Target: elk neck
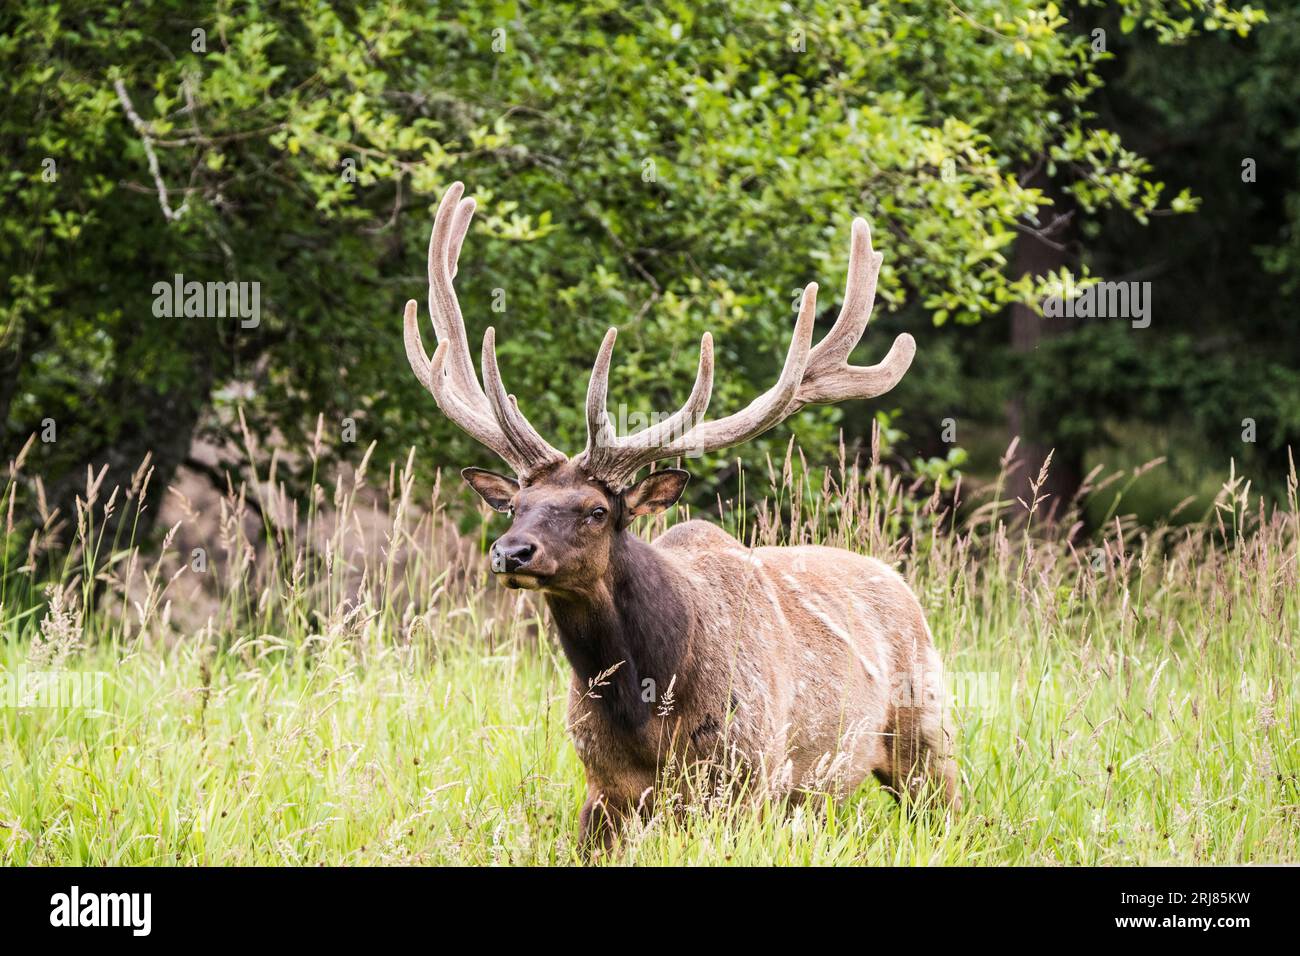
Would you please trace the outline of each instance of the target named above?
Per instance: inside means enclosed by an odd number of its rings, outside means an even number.
[[[547,594],[547,602],[559,633],[560,643],[578,679],[584,687],[597,678],[608,685],[592,689],[596,704],[616,726],[628,731],[638,730],[651,717],[655,704],[643,701],[644,681],[653,680],[657,697],[666,691],[674,675],[681,686],[693,617],[681,576],[659,549],[626,530],[616,537],[605,577],[585,594]]]

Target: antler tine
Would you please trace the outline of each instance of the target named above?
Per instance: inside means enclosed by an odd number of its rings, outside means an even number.
[[[915,354],[915,340],[906,332],[897,336],[885,358],[875,365],[863,367],[848,365],[847,359],[865,332],[873,309],[876,287],[883,256],[872,249],[870,229],[865,219],[855,218],[852,225],[850,259],[843,306],[832,329],[813,351],[791,414],[808,404],[826,404],[853,398],[870,398],[883,394],[893,388],[908,370]]]
[[[459,393],[449,386],[449,376],[444,368],[449,349],[449,342],[439,342],[431,361],[425,352],[418,328],[418,305],[415,300],[408,300],[405,312],[405,342],[408,359],[417,378],[433,395],[441,411],[474,439],[493,451],[522,473],[524,462],[504,439],[502,431],[491,416],[484,416],[478,410],[467,405]]]
[[[869,224],[859,216],[852,221],[849,264],[845,290],[845,298],[835,324],[827,335],[813,350],[809,365],[811,372],[822,363],[846,360],[864,332],[872,311],[878,274],[883,260],[883,254],[873,251]]]
[[[716,450],[747,441],[784,420],[802,382],[810,357],[811,341],[816,311],[817,284],[813,282],[805,287],[798,316],[781,374],[774,386],[739,412],[721,419],[700,423],[677,440],[669,454],[676,456],[690,451],[703,452]]]
[[[407,301],[404,312],[404,343],[408,360],[417,379],[426,389],[433,389],[433,375],[430,360],[424,348],[418,325],[418,302],[412,299]]]
[[[458,181],[447,188],[439,204],[430,238],[428,257],[429,308],[439,343],[446,341],[452,343],[446,370],[458,391],[479,413],[490,413],[490,408],[479,384],[470,355],[463,317],[451,280],[457,265],[452,253],[458,254],[475,208],[474,200],[461,201],[464,186]],[[463,231],[455,237],[455,226],[460,226]]]
[[[706,332],[702,338],[696,379],[689,397],[679,410],[664,420],[630,436],[618,439],[607,409],[608,376],[617,332],[612,328],[607,331],[594,365],[587,396],[588,444],[582,460],[587,469],[617,487],[645,464],[657,459],[664,444],[702,420],[710,401],[713,379],[713,352],[711,335]]]
[[[457,204],[454,215],[447,248],[447,269],[449,278],[454,279],[458,271],[458,262],[461,249],[476,210],[476,201],[472,198],[462,200]]]
[[[618,331],[611,327],[606,333],[597,354],[589,382],[586,401],[586,411],[588,440],[584,460],[593,471],[600,472],[610,468],[617,457],[619,444],[607,408],[608,381],[613,349]]]
[[[502,386],[495,358],[493,330],[485,337],[483,357],[485,380],[492,379],[492,398],[482,390],[470,356],[464,321],[452,281],[457,271],[459,254],[475,210],[474,199],[462,199],[463,185],[457,182],[449,186],[441,199],[431,232],[428,255],[429,307],[438,343],[432,361],[427,357],[419,331],[418,306],[414,300],[408,301],[404,315],[404,338],[408,359],[418,380],[429,389],[442,412],[472,437],[503,459],[525,480],[540,467],[565,460],[565,456],[545,442],[529,424]]]
[[[710,401],[714,367],[712,339],[707,332],[702,339],[700,360],[695,385],[683,408],[662,423],[621,439],[614,437],[611,427],[598,442],[591,437],[602,435],[601,429],[592,427],[603,419],[608,427],[605,394],[613,335],[607,334],[595,367],[588,395],[589,440],[583,463],[591,472],[614,487],[620,487],[642,467],[657,460],[739,443],[769,428],[785,417],[784,410],[794,399],[810,354],[817,288],[815,282],[806,287],[781,376],[775,385],[741,412],[713,422],[701,421]],[[681,431],[682,424],[694,421]]]
[[[714,371],[713,344],[711,334],[706,332],[702,335],[696,380],[686,403],[673,415],[646,430],[644,442],[652,446],[657,445],[666,439],[670,440],[681,431],[688,430],[703,421],[711,400]]]
[[[488,399],[497,422],[509,443],[524,460],[526,474],[549,464],[565,460],[565,456],[546,442],[531,426],[519,410],[514,396],[506,393],[500,374],[495,352],[495,328],[489,327],[484,334],[481,361]]]

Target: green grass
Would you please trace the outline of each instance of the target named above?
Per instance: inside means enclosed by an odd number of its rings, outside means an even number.
[[[28,667],[34,639],[71,671],[105,672],[103,708],[0,708],[0,861],[9,864],[573,864],[584,777],[563,726],[569,670],[546,630],[540,603],[495,589],[473,548],[458,548],[437,493],[417,506],[409,479],[396,475],[378,508],[385,529],[368,539],[348,520],[330,524],[310,508],[298,524],[269,525],[255,561],[238,562],[242,532],[228,528],[205,576],[184,570],[171,584],[174,547],[155,559],[96,540],[88,521],[76,546],[6,572],[1,662],[10,676]],[[1002,505],[992,500],[957,531],[946,511],[910,501],[882,468],[868,482],[852,471],[823,479],[773,475],[767,499],[743,533],[763,542],[799,538],[849,546],[894,560],[915,585],[950,674],[981,674],[987,693],[955,711],[964,808],[949,820],[907,817],[872,783],[840,807],[815,799],[792,813],[747,801],[707,812],[692,806],[665,807],[626,836],[614,864],[1110,864],[1275,862],[1300,859],[1300,777],[1295,660],[1300,613],[1295,499],[1267,514],[1230,478],[1212,523],[1188,530],[1137,529],[1121,520],[1086,545],[1004,522]],[[40,605],[41,586],[52,576],[67,586],[67,606],[57,614]],[[95,573],[106,587],[95,614],[76,621]],[[344,517],[360,510],[365,493],[347,489],[334,499]],[[184,598],[205,620],[185,624],[178,590],[192,578],[198,586]]]

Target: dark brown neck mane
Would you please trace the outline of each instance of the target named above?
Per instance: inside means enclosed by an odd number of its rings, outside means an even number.
[[[547,595],[547,602],[558,629],[561,645],[579,680],[587,685],[612,668],[617,668],[600,679],[608,686],[591,687],[595,703],[616,727],[635,734],[654,713],[655,700],[643,701],[643,681],[652,680],[656,699],[665,692],[675,674],[680,685],[692,619],[678,579],[658,550],[627,530],[618,535],[612,548],[606,578],[599,597]]]

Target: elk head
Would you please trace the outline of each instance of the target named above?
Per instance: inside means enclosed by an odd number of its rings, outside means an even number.
[[[705,421],[715,370],[711,335],[703,334],[696,382],[684,405],[676,413],[636,433],[618,437],[605,405],[616,329],[606,332],[591,375],[586,403],[588,441],[585,450],[572,460],[546,442],[524,417],[514,396],[505,392],[495,354],[495,330],[487,328],[481,349],[482,386],[472,365],[463,318],[453,286],[460,249],[476,207],[472,199],[462,199],[463,185],[455,182],[442,197],[432,230],[428,257],[429,307],[438,344],[431,360],[420,339],[417,301],[408,300],[405,310],[405,346],[412,369],[446,416],[511,466],[515,479],[477,468],[464,469],[463,477],[493,509],[513,516],[512,527],[491,548],[492,569],[510,586],[580,595],[598,587],[627,527],[638,516],[663,512],[678,500],[690,475],[679,469],[659,470],[634,483],[636,472],[656,461],[723,449],[764,433],[807,405],[879,396],[894,387],[911,364],[916,346],[910,334],[899,334],[883,361],[868,367],[851,366],[847,360],[868,324],[882,256],[872,250],[869,229],[862,218],[853,221],[849,273],[843,307],[830,333],[814,348],[811,341],[816,310],[817,283],[807,284],[784,365],[776,384],[743,409],[723,418]]]

